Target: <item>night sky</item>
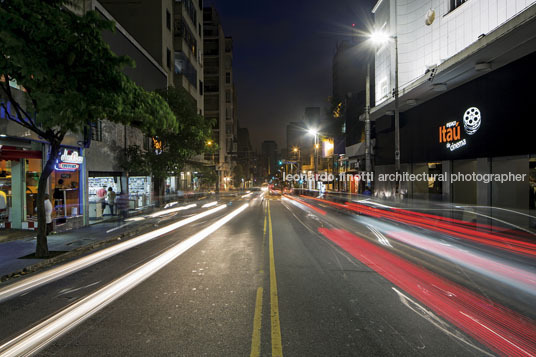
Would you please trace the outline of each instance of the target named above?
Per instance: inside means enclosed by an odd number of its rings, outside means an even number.
[[[234,44],[233,59],[233,70],[238,99],[238,117],[240,126],[249,128],[253,148],[260,150],[260,143],[265,140],[275,140],[280,148],[286,145],[286,123],[303,119],[304,108],[308,106],[318,106],[327,107],[328,98],[331,94],[332,59],[337,41],[351,38],[353,31],[351,25],[355,24],[357,28],[364,28],[367,16],[377,0],[288,0],[266,1],[238,0],[204,0],[204,6],[214,6],[218,11],[225,35],[233,37]]]

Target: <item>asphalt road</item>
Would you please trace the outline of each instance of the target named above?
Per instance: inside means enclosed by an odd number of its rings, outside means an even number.
[[[435,254],[432,245],[424,245],[428,249],[419,249],[409,243],[394,239],[384,232],[398,232],[395,227],[385,228],[385,222],[355,215],[312,200],[262,197],[257,193],[235,200],[215,213],[179,228],[82,270],[0,303],[1,328],[0,344],[8,343],[33,327],[35,331],[54,330],[52,336],[37,343],[33,353],[42,356],[347,356],[482,356],[524,351],[531,352],[536,343],[532,338],[534,296],[528,288],[514,288],[510,285],[498,283],[481,272]],[[499,328],[501,323],[519,324],[528,333],[522,336],[504,336]],[[175,219],[179,221],[209,209],[178,212]],[[503,338],[495,340],[480,332],[488,330]],[[72,314],[72,324],[59,322],[67,313]],[[451,306],[456,307],[472,320],[463,320]],[[99,301],[99,291],[113,289]],[[78,314],[81,304],[90,304]],[[526,264],[524,257],[515,264]],[[493,300],[492,307],[483,306]]]

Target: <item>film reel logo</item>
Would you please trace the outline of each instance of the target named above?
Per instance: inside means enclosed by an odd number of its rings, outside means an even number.
[[[463,117],[464,127],[465,131],[468,135],[472,135],[476,133],[480,127],[481,123],[481,113],[479,109],[475,107],[469,107],[471,108],[467,109]]]

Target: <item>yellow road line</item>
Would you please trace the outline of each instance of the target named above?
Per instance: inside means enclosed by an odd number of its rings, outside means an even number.
[[[283,356],[282,349],[281,335],[279,315],[277,286],[275,266],[273,243],[273,239],[272,224],[270,208],[270,203],[268,200],[268,215],[269,237],[269,246],[270,268],[270,293],[271,315],[271,332],[272,352],[272,356]]]
[[[262,306],[263,288],[259,287],[257,290],[256,303],[254,316],[253,329],[250,357],[256,357],[260,356],[261,346],[261,337],[262,315]]]

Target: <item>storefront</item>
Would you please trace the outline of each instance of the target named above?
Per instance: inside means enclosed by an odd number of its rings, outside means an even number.
[[[152,203],[151,199],[152,185],[152,181],[150,176],[132,176],[128,178],[129,205],[129,209],[141,209],[150,206]]]
[[[1,145],[0,152],[0,227],[5,228],[28,229],[33,230],[37,228],[37,201],[38,183],[41,175],[44,162],[43,157],[43,143],[21,141],[21,146]],[[49,185],[48,190],[53,208],[53,219],[55,230],[66,230],[83,226],[83,216],[80,203],[83,202],[83,193],[80,189],[80,168],[83,164],[83,157],[79,153],[79,148],[63,148],[56,161],[54,169],[49,178]],[[14,139],[5,139],[14,142]]]
[[[38,150],[33,150],[31,142],[20,146],[0,145],[0,228],[33,229],[37,227],[37,214],[36,205],[38,181],[42,171],[42,152]]]
[[[116,197],[123,193],[122,172],[104,172],[88,171],[88,194],[89,216],[89,220],[90,224],[100,222],[104,220],[112,218],[116,213],[113,209],[112,205],[108,204],[107,196],[110,189],[115,193]]]
[[[431,176],[445,173],[448,180],[430,180],[415,182],[402,182],[400,192],[408,198],[444,201],[470,205],[501,207],[525,211],[534,210],[536,193],[536,148],[533,91],[530,87],[536,80],[533,64],[536,60],[536,52],[524,58],[495,70],[402,113],[400,117],[401,161],[401,171],[415,174],[424,172]],[[377,120],[376,127],[375,167],[376,179],[380,173],[394,172],[394,124],[392,116],[385,116]],[[375,194],[387,197],[394,191],[394,182],[381,182],[377,180]],[[509,179],[503,182],[485,180],[486,175],[506,175],[511,174],[526,175],[524,180]],[[452,180],[454,174],[465,179]]]
[[[65,147],[61,149],[55,164],[54,169],[49,178],[49,185],[50,199],[53,206],[53,218],[56,231],[63,231],[78,228],[84,225],[82,204],[84,200],[83,186],[84,158],[79,148]]]

